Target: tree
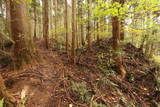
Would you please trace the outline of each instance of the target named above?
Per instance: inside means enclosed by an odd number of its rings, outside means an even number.
[[[125,21],[123,16],[122,16],[120,24],[120,29],[121,27],[120,34],[120,39],[123,40],[124,40],[124,21]],[[120,0],[120,3],[123,9],[123,6],[125,2],[125,0]]]
[[[55,35],[56,41],[58,36],[57,33],[57,0],[55,0]]]
[[[92,28],[92,23],[91,19],[92,11],[92,0],[88,0],[88,36],[87,34],[88,38],[88,49],[91,50],[91,42]]]
[[[68,50],[68,41],[69,43],[68,38],[68,8],[67,4],[68,6],[67,0],[65,0],[65,9],[64,13],[65,15],[64,19],[65,33],[66,47],[66,53]]]
[[[113,57],[115,61],[116,65],[116,71],[121,74],[122,79],[124,79],[126,75],[126,72],[123,66],[123,59],[121,54],[122,50],[121,52],[122,48],[120,42],[121,42],[120,27],[120,18],[117,16],[112,16],[112,33],[113,43],[112,47],[114,51],[113,53]],[[117,0],[113,0],[113,3],[117,2],[115,1]]]
[[[71,61],[74,65],[75,63],[75,55],[76,51],[75,53],[76,43],[76,0],[72,0],[72,42],[71,55]]]
[[[81,37],[80,35],[81,39],[81,43],[83,47],[85,45],[84,34],[84,27],[83,23],[84,25],[83,20],[84,20],[83,17],[83,0],[79,0],[79,4],[77,5],[79,5],[79,9],[80,21],[80,33]]]
[[[35,0],[33,0],[33,6],[34,18],[34,38],[37,38],[37,1]]]
[[[30,51],[32,50],[30,46],[34,44],[30,44],[30,34],[29,36],[30,32],[28,22],[28,18],[26,17],[28,17],[27,13],[26,2],[23,0],[19,0],[19,3],[16,2],[12,0],[10,0],[10,10],[11,22],[10,20],[11,24],[11,31],[12,37],[14,41],[14,49],[13,54],[14,52],[14,57],[15,67],[17,68],[21,68],[24,64],[28,64],[30,63],[33,56],[32,52]]]
[[[49,22],[48,9],[49,11],[48,6],[48,0],[41,0],[43,1],[42,5],[43,3],[43,31],[44,45],[47,50],[49,47],[49,43],[48,45],[49,39],[48,37],[49,31],[48,32]]]
[[[98,19],[100,18],[98,18],[96,23],[97,27],[97,42],[99,45],[100,41],[100,24],[98,23],[100,23]]]

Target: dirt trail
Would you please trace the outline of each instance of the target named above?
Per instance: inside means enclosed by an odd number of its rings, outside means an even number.
[[[63,65],[63,63],[57,53],[52,51],[52,52],[45,51],[45,52],[41,53],[46,61],[40,63],[39,65],[33,68],[26,70],[22,72],[15,73],[9,74],[9,79],[7,82],[9,85],[11,91],[17,99],[20,99],[20,97],[25,96],[24,99],[26,100],[20,100],[25,103],[26,101],[26,107],[64,107],[62,106],[66,107],[68,104],[64,103],[66,102],[61,102],[61,98],[59,95],[55,95],[58,93],[60,85],[61,85],[60,82],[62,82],[64,78],[64,72],[65,72],[69,71],[67,67]],[[16,75],[16,76],[13,75],[17,74]]]
[[[100,45],[93,44],[92,52],[87,51],[84,49],[81,50],[81,54],[78,58],[76,65],[72,65],[68,63],[68,58],[63,52],[59,51],[48,51],[43,49],[39,49],[39,53],[44,61],[38,63],[38,64],[19,72],[4,72],[3,75],[6,81],[6,85],[14,95],[18,99],[24,99],[20,101],[27,107],[69,107],[70,103],[74,106],[83,107],[89,107],[94,106],[98,104],[102,105],[106,105],[110,107],[121,106],[128,106],[128,103],[132,107],[136,106],[141,107],[157,107],[155,102],[160,102],[160,95],[159,91],[156,91],[157,86],[155,74],[155,71],[159,69],[155,66],[151,67],[150,64],[153,64],[147,60],[144,56],[144,54],[131,44],[127,44],[124,49],[124,53],[125,55],[124,60],[124,64],[126,68],[127,72],[127,76],[124,80],[120,80],[117,78],[118,76],[114,71],[114,64],[111,58],[111,52],[110,48],[105,46],[110,46],[110,40],[102,40]],[[85,92],[82,96],[81,92]],[[85,98],[82,100],[81,98]]]

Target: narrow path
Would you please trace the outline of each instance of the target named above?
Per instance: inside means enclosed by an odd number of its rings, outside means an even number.
[[[41,63],[37,66],[32,69],[30,69],[18,74],[18,77],[16,77],[17,81],[12,84],[12,88],[11,89],[14,94],[15,92],[15,96],[18,98],[25,96],[25,101],[23,102],[27,102],[26,107],[65,107],[69,105],[65,102],[62,102],[59,95],[55,95],[58,93],[60,85],[61,85],[60,83],[62,82],[64,78],[63,79],[64,72],[67,72],[68,70],[69,69],[65,66],[64,65],[62,61],[56,52],[43,52],[44,58],[47,61],[45,61]]]

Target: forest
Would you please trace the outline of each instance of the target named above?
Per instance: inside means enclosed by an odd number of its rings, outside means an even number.
[[[160,0],[0,0],[0,107],[160,107]]]

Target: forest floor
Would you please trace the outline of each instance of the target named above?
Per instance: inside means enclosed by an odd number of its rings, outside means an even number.
[[[154,63],[148,60],[145,56],[140,50],[129,43],[124,46],[124,65],[127,71],[127,75],[125,79],[121,80],[114,70],[115,68],[114,62],[111,57],[112,50],[109,46],[111,45],[112,41],[108,39],[103,39],[105,40],[101,40],[100,44],[93,43],[92,51],[87,51],[87,49],[81,49],[77,50],[77,64],[73,65],[69,63],[68,58],[65,52],[56,49],[52,47],[50,50],[39,49],[38,51],[43,60],[33,66],[27,67],[24,70],[11,72],[7,70],[7,68],[0,69],[2,75],[5,80],[6,85],[9,90],[17,100],[19,104],[24,105],[27,107],[157,107],[160,102],[160,92],[158,89],[156,73],[160,71],[160,67]]]

